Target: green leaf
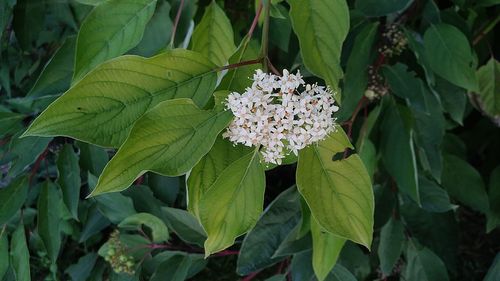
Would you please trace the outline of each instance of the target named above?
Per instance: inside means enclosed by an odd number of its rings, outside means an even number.
[[[96,146],[91,144],[81,142],[77,142],[77,146],[80,152],[79,155],[79,163],[81,168],[85,171],[85,170],[89,173],[93,175],[99,175],[102,171],[107,163],[109,159],[108,154],[105,149]]]
[[[500,64],[497,60],[492,57],[488,62],[488,63],[479,68],[476,73],[479,84],[479,91],[477,92],[480,97],[481,102],[480,103],[481,108],[490,116],[495,116],[500,115]]]
[[[0,189],[0,225],[2,225],[9,221],[10,218],[21,208],[25,201],[28,193],[29,185],[27,177],[21,177],[11,182],[9,186]]]
[[[490,176],[488,193],[490,209],[487,215],[487,232],[491,231],[499,225],[500,225],[500,165],[492,171]]]
[[[367,87],[368,79],[368,71],[367,67],[373,60],[372,50],[378,29],[379,24],[376,22],[367,25],[362,29],[356,37],[351,53],[347,62],[342,98],[342,106],[338,114],[338,118],[340,121],[344,121],[350,118],[356,106],[361,98],[362,98]]]
[[[30,266],[30,254],[28,250],[25,233],[24,226],[21,221],[16,229],[12,235],[11,239],[10,250],[10,263],[13,269],[15,276],[16,281],[31,281]]]
[[[43,68],[43,69],[27,96],[34,97],[39,97],[47,95],[57,95],[65,91],[70,87],[73,71],[75,53],[76,37],[68,37],[65,41]]]
[[[51,138],[38,138],[21,139],[15,136],[10,145],[9,150],[13,157],[14,157],[11,164],[8,175],[14,177],[18,175],[37,159],[45,150],[47,146],[51,140]]]
[[[169,16],[171,9],[169,2],[165,1],[160,1],[157,5],[156,11],[147,25],[145,29],[143,37],[139,44],[128,53],[148,57],[158,54],[161,50],[165,49],[168,45],[170,37],[172,32],[173,24]]]
[[[289,0],[291,8],[290,13],[293,29],[299,40],[300,47],[302,58],[306,67],[314,74],[324,79],[332,89],[337,90],[339,81],[343,75],[340,63],[340,56],[343,43],[347,35],[349,28],[349,12],[347,4],[345,0],[319,0],[315,1],[301,0]]]
[[[217,65],[221,66],[227,63],[228,59],[233,53],[235,49],[232,26],[230,21],[225,14],[223,10],[219,7],[215,1],[212,1],[211,4],[206,7],[204,14],[201,20],[197,25],[192,36],[192,50],[197,51],[204,55]]]
[[[313,246],[313,251],[312,262],[314,271],[316,276],[319,281],[323,281],[334,267],[342,249],[346,241],[346,239],[341,238],[331,234],[322,228],[319,224],[314,217],[311,217],[311,230]]]
[[[223,130],[229,123],[232,117],[231,113],[227,111],[218,112],[201,110],[189,99],[177,99],[166,101],[151,110],[136,122],[128,138],[108,164],[100,177],[97,185],[90,196],[94,196],[103,193],[119,191],[126,189],[137,178],[147,171],[152,171],[163,175],[172,176],[182,175],[191,169],[212,147],[219,132]]]
[[[328,276],[327,275],[326,281],[355,281],[357,280],[355,276],[349,271],[346,268],[339,264],[336,264],[335,266]]]
[[[330,134],[328,138],[316,144],[308,146],[299,152],[299,157],[296,178],[298,188],[311,210],[313,216],[321,226],[329,232],[340,237],[348,239],[370,248],[373,230],[374,200],[370,178],[359,156],[354,154],[344,159],[334,160],[335,156],[343,156],[345,149],[353,148],[344,132],[338,127],[336,132]]]
[[[163,101],[175,98],[192,98],[197,105],[203,107],[208,100],[216,84],[216,73],[212,70],[215,66],[200,55],[190,51],[178,49],[169,51],[154,57],[147,59],[135,56],[125,56],[112,60],[101,65],[76,84],[67,92],[53,103],[35,120],[24,134],[24,136],[67,136],[87,142],[107,147],[118,147],[125,141],[134,123],[138,119],[147,111]]]
[[[56,263],[61,245],[61,235],[60,231],[61,213],[61,200],[59,191],[57,186],[51,182],[47,181],[43,185],[39,196],[37,208],[38,208],[37,224],[38,228],[38,232],[47,252],[52,264]]]
[[[250,86],[251,82],[250,77],[252,77],[256,69],[260,68],[259,64],[252,64],[244,66],[230,69],[223,78],[217,90],[227,90],[239,92],[243,92],[246,88]],[[236,51],[229,59],[229,64],[233,64],[238,63],[242,61],[252,60],[257,58],[259,54],[259,47],[257,42],[253,40],[249,40],[246,36]]]
[[[237,237],[249,231],[257,222],[262,212],[264,196],[265,182],[265,173],[259,155],[258,148],[227,166],[203,195],[199,203],[199,210],[200,220],[206,232],[208,237],[205,243],[205,255],[206,257],[213,253],[220,251],[232,245]]]
[[[58,170],[58,176],[57,183],[61,188],[64,202],[66,206],[72,215],[74,219],[78,219],[78,205],[80,197],[80,188],[81,184],[80,173],[80,169],[78,163],[78,157],[74,150],[73,146],[70,144],[65,144],[61,150],[59,154],[56,162]]]
[[[95,203],[93,201],[87,210],[86,216],[83,218],[86,220],[82,220],[83,227],[78,238],[78,242],[81,243],[87,241],[91,237],[96,234],[110,225],[110,221],[105,217],[101,213],[98,208],[95,207]]]
[[[499,279],[500,277],[500,253],[497,253],[497,254],[490,267],[483,281],[494,281]]]
[[[374,0],[356,0],[355,4],[355,8],[360,11],[367,16],[376,17],[384,16],[390,14],[403,11],[407,9],[414,0],[386,0],[382,1]]]
[[[438,184],[422,175],[419,175],[419,191],[421,200],[422,208],[430,212],[436,212],[440,213],[449,211],[455,208],[456,206],[450,203],[450,199],[447,192],[442,188]]]
[[[449,114],[452,120],[462,125],[465,113],[467,102],[467,91],[464,89],[454,85],[445,80],[441,78],[437,77],[435,87],[436,91],[439,95],[442,105],[443,110]]]
[[[65,270],[65,274],[66,273],[71,277],[73,281],[86,281],[87,279],[90,275],[92,271],[97,260],[98,256],[96,253],[90,253],[80,258],[79,259],[77,263],[70,266]]]
[[[225,169],[229,167],[232,163],[251,152],[251,148],[240,144],[235,146],[230,141],[219,136],[211,149],[196,165],[190,172],[187,180],[188,196],[188,210],[193,213],[196,217],[200,218],[199,207],[201,198],[214,183]]]
[[[247,275],[272,265],[283,258],[274,258],[273,256],[292,230],[296,227],[301,218],[300,197],[294,186],[281,193],[266,209],[255,226],[245,237],[241,246],[237,264],[237,273],[240,275]]]
[[[152,237],[152,242],[158,243],[165,242],[169,240],[169,234],[167,226],[157,217],[147,213],[138,213],[124,219],[118,226],[125,229],[140,229],[142,224],[151,229]]]
[[[408,71],[407,66],[401,63],[398,63],[392,66],[383,66],[383,73],[392,91],[395,95],[405,99],[409,107],[410,107],[416,111],[424,112],[428,112],[426,101],[426,96],[430,94],[425,87],[423,81],[415,77],[413,72]]]
[[[28,0],[18,0],[14,8],[14,14],[12,24],[17,40],[22,48],[27,51],[31,50],[34,45],[33,43],[38,39],[44,26],[46,7],[45,3],[40,3],[36,1]]]
[[[478,85],[473,66],[473,56],[471,48],[467,39],[463,33],[454,26],[446,24],[440,24],[436,25],[431,25],[425,33],[424,38],[424,42],[425,54],[432,70],[437,74],[452,83],[456,85],[472,91],[478,91]]]
[[[443,158],[444,162],[443,164],[442,185],[448,192],[454,198],[473,209],[486,214],[489,210],[489,203],[483,180],[480,174],[468,163],[460,158],[453,155],[447,155],[445,154]]]
[[[197,219],[193,215],[188,212],[184,210],[173,208],[167,207],[163,207],[162,209],[168,228],[175,232],[180,239],[188,243],[203,246],[203,243],[206,239],[206,235],[203,229]]]
[[[72,80],[77,81],[82,79],[88,72],[103,62],[123,54],[138,44],[142,37],[147,23],[152,16],[154,12],[156,4],[156,0],[110,0],[104,2],[92,10],[83,23],[79,31],[77,40],[74,75]]]
[[[190,257],[187,255],[174,255],[174,256],[166,260],[158,266],[156,271],[151,277],[150,281],[162,281],[166,280],[173,281],[183,281],[187,279],[190,267],[192,262]]]
[[[413,130],[408,131],[405,126],[403,119],[407,117],[403,115],[400,109],[404,109],[391,100],[386,110],[381,126],[381,143],[382,159],[385,167],[389,173],[395,180],[399,188],[419,204],[420,202],[418,187],[418,176],[416,158],[412,138]]]
[[[4,138],[6,136],[11,134],[15,134],[20,131],[24,127],[22,123],[22,121],[26,116],[23,114],[16,113],[12,112],[0,112],[0,138]]]
[[[94,198],[97,203],[97,207],[101,213],[113,223],[118,224],[126,218],[136,213],[133,203],[132,199],[120,193],[112,193],[108,194],[103,194],[100,196]],[[95,187],[97,183],[97,178],[93,175],[89,173],[88,180],[89,186],[91,189]]]
[[[416,242],[411,242],[408,247],[406,255],[407,255],[407,265],[404,272],[405,279],[409,281],[445,281],[449,280],[445,265],[441,259],[437,255],[427,248],[423,248],[419,249],[413,244]]]
[[[403,244],[405,240],[404,231],[404,227],[400,220],[395,219],[391,218],[386,225],[384,225],[381,231],[380,236],[380,242],[378,248],[378,255],[380,262],[380,267],[382,272],[384,276],[390,276],[392,271],[402,252],[403,248]]]
[[[4,227],[0,231],[0,280],[3,280],[3,278],[9,268],[9,248],[7,236],[7,232],[6,232]]]

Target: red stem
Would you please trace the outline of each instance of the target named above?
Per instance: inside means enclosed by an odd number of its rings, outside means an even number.
[[[184,3],[184,0],[181,0],[179,5],[177,13],[175,18],[174,25],[172,31],[171,39],[170,44],[171,48],[173,48],[174,44],[175,37],[178,25],[183,7]]]
[[[34,177],[39,168],[41,163],[45,158],[48,152],[48,151],[47,147],[38,157],[35,162],[31,170],[31,173],[29,177],[29,184],[31,185],[33,177]]]
[[[257,11],[247,35],[248,39],[249,40],[250,40],[252,36],[261,14],[263,8],[263,4],[261,0],[259,3],[259,5]]]
[[[249,281],[254,280],[252,279],[256,277],[254,276],[257,276],[260,272],[261,271],[258,271],[254,272],[246,276],[242,279],[240,280],[243,281]]]
[[[257,58],[257,59],[245,61],[237,63],[224,66],[220,67],[215,69],[215,71],[222,71],[228,69],[236,68],[247,65],[262,63],[262,58]]]

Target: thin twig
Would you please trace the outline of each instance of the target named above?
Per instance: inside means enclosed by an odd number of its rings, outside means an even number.
[[[257,58],[257,59],[245,61],[237,63],[224,66],[216,68],[215,70],[217,71],[221,71],[229,69],[237,68],[243,66],[248,65],[261,63],[263,59],[261,58]]]
[[[259,271],[255,271],[257,272],[254,272],[246,276],[242,279],[240,280],[243,281],[249,281],[253,280],[253,278],[261,272]]]
[[[31,173],[29,177],[29,184],[31,185],[33,177],[34,177],[39,168],[41,163],[45,158],[48,152],[48,151],[47,147],[38,157],[35,162],[31,170]]]
[[[263,7],[263,5],[262,0],[259,3],[256,14],[252,22],[252,24],[247,34],[248,41],[250,40],[256,27],[262,11]]]
[[[184,0],[180,0],[180,2],[175,19],[172,31],[170,43],[170,48],[172,48],[174,47],[174,43],[177,30],[180,18],[184,4]]]
[[[473,44],[474,46],[478,44],[484,37],[484,36],[492,30],[500,20],[500,15],[498,15],[495,19],[491,21],[488,25],[478,33],[473,41]]]
[[[266,58],[268,58],[268,51],[269,45],[268,47],[269,37],[269,32],[270,12],[270,1],[267,1],[265,5],[265,15],[263,28],[262,35],[261,57]],[[269,64],[268,65],[267,60],[263,63],[264,72],[267,72],[267,68]]]

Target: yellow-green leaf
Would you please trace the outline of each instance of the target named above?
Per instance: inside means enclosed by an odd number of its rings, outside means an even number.
[[[336,132],[332,133],[324,140],[309,146],[299,152],[299,157],[297,171],[297,185],[300,192],[305,199],[311,210],[313,216],[324,229],[337,236],[348,239],[361,244],[369,248],[371,244],[373,231],[374,200],[371,182],[365,167],[357,154],[353,154],[344,159],[344,151],[349,148],[353,148],[344,132],[338,127]],[[335,160],[340,157],[340,160]]]
[[[89,74],[54,102],[39,116],[35,120],[24,134],[24,136],[66,136],[106,147],[119,147],[128,135],[135,121],[141,117],[146,111],[163,101],[175,98],[190,98],[200,107],[204,106],[211,96],[216,83],[216,74],[213,70],[216,66],[197,53],[191,51],[176,49],[148,59],[136,56],[123,56],[103,64]]]
[[[265,178],[264,169],[261,163],[258,150],[257,149],[245,155],[228,166],[222,171],[216,181],[210,186],[201,199],[199,206],[199,213],[201,222],[206,232],[208,237],[205,243],[205,255],[208,256],[213,253],[220,251],[232,245],[237,237],[247,232],[256,224],[263,209],[263,204],[265,184]]]
[[[109,0],[101,4],[92,10],[83,23],[78,33],[73,81],[79,81],[86,74],[95,67],[105,61],[123,54],[139,43],[142,38],[146,24],[152,16],[154,12],[157,0]]]
[[[105,168],[96,186],[91,195],[124,190],[136,179],[147,171],[151,171],[168,176],[179,176],[190,170],[212,147],[218,134],[228,125],[232,118],[231,112],[225,111],[208,111],[199,109],[191,99],[176,99],[163,102],[146,114],[136,122],[128,138]]]
[[[206,7],[205,12],[200,22],[196,27],[193,33],[192,40],[192,50],[202,53],[214,63],[220,66],[225,65],[236,48],[234,44],[234,37],[231,23],[221,8],[220,8],[214,0],[211,4]]]
[[[323,78],[332,89],[338,89],[338,81],[342,78],[343,74],[340,64],[340,58],[342,46],[349,30],[349,12],[347,4],[345,0],[289,0],[291,7],[290,14],[293,28],[298,37],[299,41],[302,58],[305,65],[312,73]]]

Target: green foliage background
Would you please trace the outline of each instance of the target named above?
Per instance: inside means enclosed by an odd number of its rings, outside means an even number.
[[[2,0],[0,10],[0,280],[318,280],[500,280],[500,103],[498,50],[493,31],[500,20],[499,0],[348,0],[270,0],[264,1],[226,0]],[[258,150],[231,144],[219,136],[232,118],[219,104],[230,91],[243,92],[256,68],[300,70],[307,81],[335,88],[341,109],[336,115],[339,130],[326,140],[306,148],[280,166],[264,166],[260,161]]]

